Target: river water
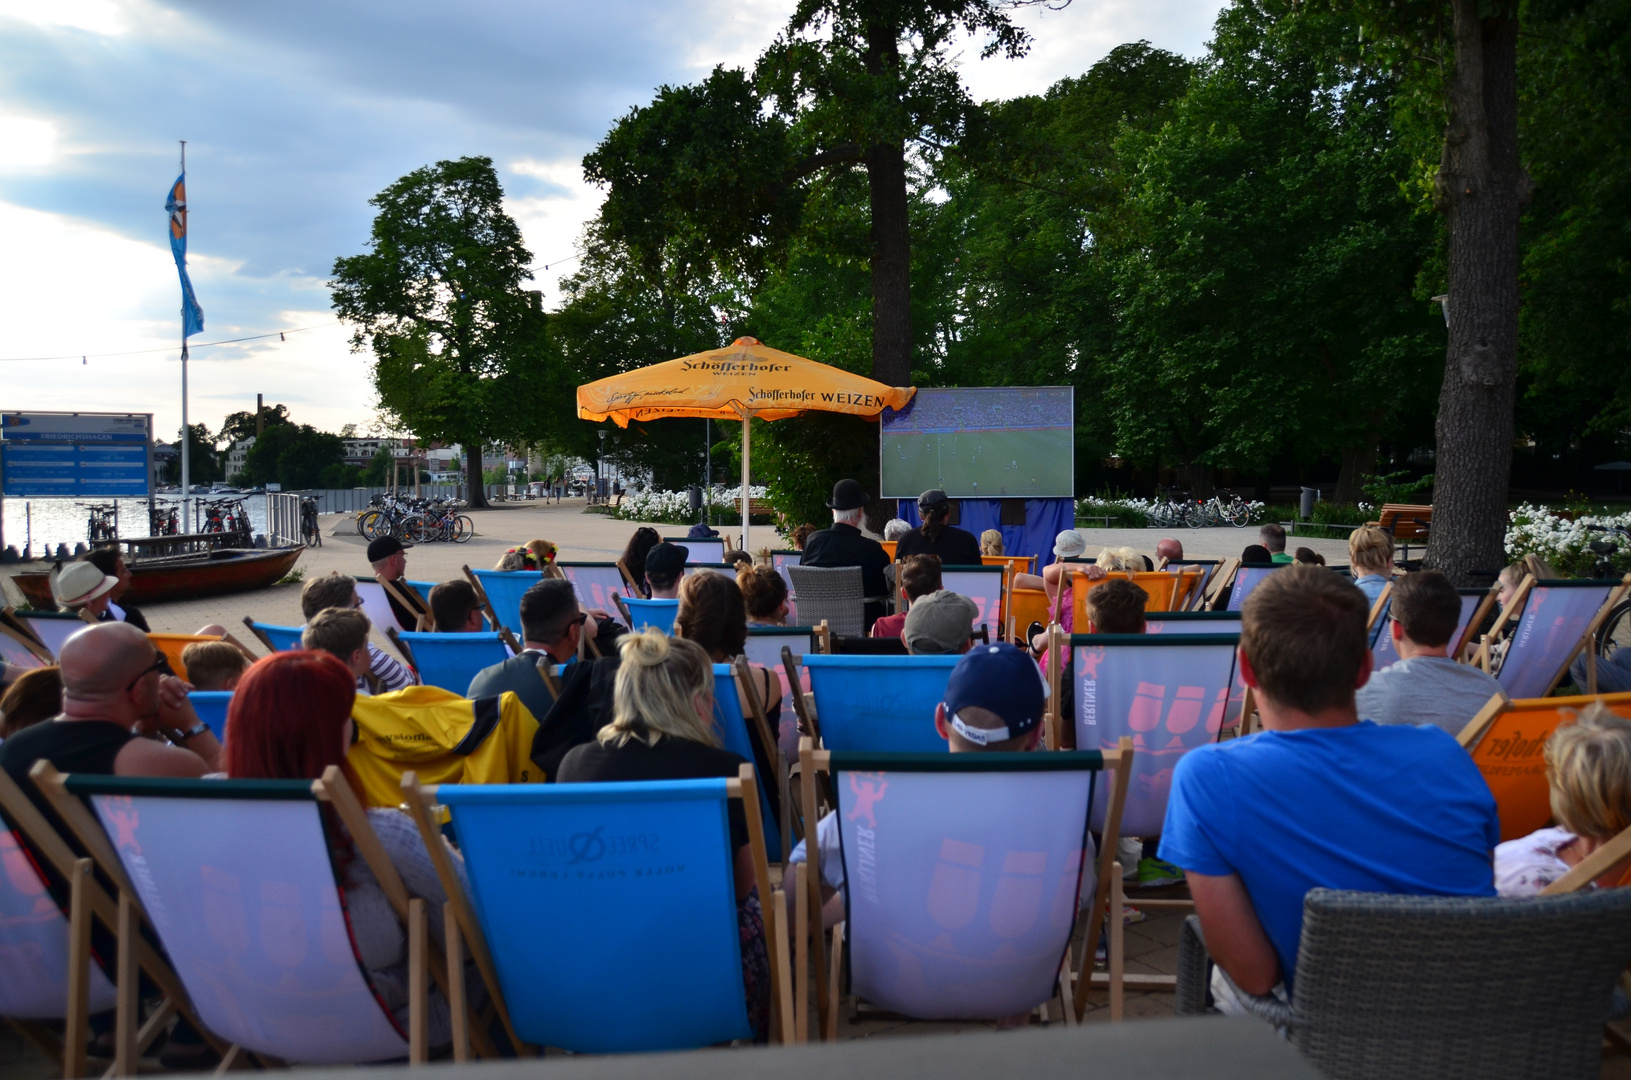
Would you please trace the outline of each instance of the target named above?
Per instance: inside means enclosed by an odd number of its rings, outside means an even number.
[[[38,557],[43,554],[42,545],[49,545],[53,552],[58,544],[66,544],[71,553],[77,543],[87,543],[90,500],[9,498],[4,501],[4,546],[12,546],[21,552],[31,533],[33,554]],[[118,534],[122,539],[151,536],[146,499],[116,499],[118,507]],[[266,497],[262,494],[244,496],[252,534],[265,533]],[[177,498],[159,497],[156,505],[161,509],[180,505]],[[206,496],[194,496],[195,509],[213,500]],[[116,500],[100,500],[96,504],[105,505]],[[194,531],[183,527],[182,532]]]

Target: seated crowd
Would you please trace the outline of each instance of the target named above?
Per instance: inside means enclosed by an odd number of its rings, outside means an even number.
[[[1239,1007],[1238,994],[1286,994],[1296,974],[1304,895],[1315,887],[1440,896],[1533,896],[1631,824],[1631,722],[1596,706],[1550,736],[1545,759],[1555,825],[1502,845],[1494,797],[1457,735],[1501,687],[1455,654],[1462,598],[1436,570],[1394,576],[1392,539],[1379,529],[1357,529],[1348,543],[1353,579],[1334,573],[1308,548],[1287,556],[1285,530],[1266,525],[1244,561],[1277,565],[1243,604],[1238,676],[1253,691],[1262,731],[1205,745],[1178,758],[1160,835],[1138,838],[1140,879],[1186,881],[1219,971],[1212,993],[1225,1012]],[[22,673],[0,697],[0,767],[32,797],[29,769],[42,758],[61,771],[126,776],[316,779],[354,753],[356,699],[415,686],[415,671],[376,646],[356,578],[330,572],[301,588],[301,648],[254,661],[226,641],[191,643],[182,655],[187,681],[173,673],[135,607],[117,605],[128,570],[100,554],[63,587],[97,620],[67,640],[55,666]],[[719,684],[715,666],[743,663],[750,626],[786,625],[791,601],[782,574],[735,551],[736,579],[704,568],[686,575],[687,549],[639,528],[618,561],[639,596],[679,602],[672,629],[631,630],[616,611],[586,610],[555,564],[558,546],[542,539],[505,552],[498,569],[543,573],[519,599],[519,652],[478,672],[462,692],[472,700],[513,693],[538,725],[530,760],[550,783],[734,777],[746,759],[725,749],[715,718],[715,695],[735,694],[744,716],[759,715],[784,752],[799,739],[798,716],[784,713],[778,672],[748,662],[746,679]],[[1070,656],[1052,657],[1046,626],[1034,623],[1016,642],[975,644],[976,603],[943,587],[943,570],[1004,553],[999,530],[973,534],[952,525],[945,491],[926,491],[916,504],[922,525],[891,520],[894,559],[861,529],[866,493],[847,480],[833,489],[831,527],[794,537],[805,566],[860,566],[871,637],[900,638],[909,654],[961,654],[940,703],[922,718],[955,753],[1042,750],[1048,673],[1059,662],[1070,686]],[[1128,548],[1104,548],[1090,561],[1083,533],[1062,531],[1041,574],[1016,574],[1014,587],[1041,591],[1066,633],[1144,634],[1149,593],[1129,576],[1183,561],[1182,544],[1163,538],[1151,558]],[[359,955],[389,1009],[407,1017],[407,939],[383,891],[343,830],[333,830],[334,857]],[[404,545],[373,541],[366,554],[400,631],[484,632],[491,613],[469,580],[439,583],[423,598],[407,581]],[[743,970],[755,1032],[766,1032],[770,979],[762,903],[748,856],[747,827],[737,806],[730,819]],[[367,816],[409,892],[439,910],[447,899],[417,827],[401,810],[373,807]],[[834,814],[815,825],[824,923],[843,920],[844,878]],[[232,690],[224,746],[197,716],[188,690]],[[1391,583],[1384,626],[1399,660],[1375,673],[1368,627],[1373,605]],[[429,1017],[432,1043],[449,1040],[448,1003],[433,990]],[[1068,582],[1073,572],[1097,584],[1085,596],[1086,627],[1077,627]],[[758,777],[775,776],[775,748],[750,737]],[[1073,694],[1056,703],[1061,719],[1072,720]],[[1618,884],[1623,863],[1597,881]],[[789,861],[810,858],[801,841]],[[778,816],[780,791],[765,791]]]

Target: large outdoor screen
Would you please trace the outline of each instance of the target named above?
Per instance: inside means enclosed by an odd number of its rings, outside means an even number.
[[[920,389],[904,411],[884,411],[881,436],[881,493],[883,498],[912,498],[931,488],[940,488],[957,498],[1036,498],[1073,496],[1073,387],[998,387]]]

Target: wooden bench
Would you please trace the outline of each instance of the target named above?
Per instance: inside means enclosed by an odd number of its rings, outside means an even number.
[[[1429,537],[1433,509],[1431,505],[1384,504],[1377,521],[1366,522],[1367,526],[1379,528],[1389,533],[1403,549],[1402,559],[1408,562],[1408,549],[1413,540],[1420,546],[1425,545]]]
[[[776,513],[771,503],[767,499],[749,498],[749,515],[750,519],[765,517],[774,518]],[[732,507],[736,513],[740,515],[740,500],[732,500]]]

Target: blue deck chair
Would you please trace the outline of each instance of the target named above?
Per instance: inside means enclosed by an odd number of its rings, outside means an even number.
[[[656,629],[665,634],[672,634],[673,626],[678,614],[679,603],[678,599],[663,599],[651,600],[629,597],[619,599],[632,630]]]
[[[750,626],[742,654],[752,663],[758,664],[777,672],[782,693],[778,742],[786,760],[795,760],[797,752],[797,732],[796,717],[798,709],[793,700],[793,686],[782,657],[782,650],[785,646],[793,657],[801,657],[814,650],[814,628],[797,626]],[[800,677],[799,691],[803,693],[809,690],[807,677]]]
[[[1498,583],[1489,589],[1459,589],[1461,607],[1457,628],[1453,637],[1449,654],[1451,658],[1462,659],[1468,641],[1492,605],[1499,587]],[[1384,617],[1380,621],[1382,625],[1372,644],[1373,672],[1382,670],[1399,660],[1388,619]]]
[[[443,688],[461,696],[465,695],[473,678],[483,669],[502,662],[510,657],[510,653],[499,632],[487,633],[400,633],[397,638],[408,647],[422,684]]]
[[[201,722],[205,723],[217,738],[224,743],[227,713],[233,695],[233,691],[192,691],[188,696]]]
[[[772,1032],[791,1042],[791,999],[784,894],[771,890],[752,771],[746,766],[742,778],[581,784],[447,785],[418,791],[405,782],[408,803],[423,831],[435,832],[426,803],[445,804],[461,842],[472,891],[472,913],[460,921],[461,935],[477,957],[490,956],[498,997],[522,1040],[587,1054],[695,1048],[750,1037],[734,889],[730,799],[743,799],[758,889],[771,900],[763,905],[772,976]],[[638,1010],[628,1008],[629,974],[671,982],[677,990]],[[561,927],[603,926],[608,912],[626,913],[608,933],[561,933]]]
[[[1290,564],[1241,564],[1232,583],[1227,604],[1227,610],[1239,611],[1250,594],[1272,572]]]
[[[573,586],[581,608],[586,610],[597,609],[612,614],[617,614],[616,598],[627,597],[630,593],[622,573],[616,562],[557,562],[556,567]]]
[[[244,622],[254,636],[260,640],[274,652],[298,650],[302,648],[302,638],[303,628],[299,626],[287,626],[259,623],[246,616]]]
[[[796,550],[771,551],[771,565],[787,586],[789,611],[788,618],[790,624],[798,624],[798,617],[792,579],[786,567],[799,565],[802,553]]]
[[[971,625],[976,629],[983,624],[992,629],[993,635],[1006,624],[1005,598],[1006,566],[985,566],[955,565],[942,568],[942,589],[963,595],[973,601],[979,610]]]
[[[759,786],[762,820],[766,823],[765,840],[767,859],[772,863],[782,863],[790,845],[788,841],[791,818],[789,814],[787,772],[777,744],[776,734],[763,727],[763,717],[749,717],[742,709],[736,667],[732,664],[714,664],[715,692],[714,720],[718,727],[725,748],[755,765],[756,774],[763,779]],[[776,785],[781,814],[774,814],[769,796],[772,784]],[[750,725],[760,729],[757,737],[750,735]],[[763,747],[763,752],[755,753],[755,742]]]
[[[523,639],[519,611],[521,597],[527,590],[541,581],[545,575],[540,571],[511,571],[471,570],[472,574],[481,585],[494,612],[504,626],[519,640]]]
[[[722,563],[727,544],[723,538],[662,537],[663,542],[682,546],[688,550],[687,563],[698,563],[717,564]]]
[[[245,1050],[305,1064],[363,1063],[397,1059],[426,1060],[425,1032],[407,1030],[385,1009],[353,946],[332,858],[330,827],[316,792],[321,789],[354,837],[370,826],[337,769],[324,781],[181,780],[57,774],[47,766],[36,781],[59,815],[85,840],[104,872],[144,910],[208,1031],[234,1044],[229,1061]],[[356,845],[388,896],[404,888],[389,859],[368,856],[376,841]],[[424,900],[404,901],[412,948],[429,953]],[[421,979],[409,987],[411,996],[422,1003],[429,984]],[[445,972],[434,953],[430,958],[445,983]]]
[[[1025,1012],[1061,993],[1063,1007],[1076,1007],[1064,993],[1070,984],[1069,945],[1078,921],[1084,878],[1090,887],[1086,940],[1096,941],[1119,830],[1115,818],[1127,791],[1124,746],[1101,752],[912,754],[811,753],[813,767],[831,775],[844,869],[845,922],[834,934],[834,951],[847,947],[850,992],[884,1009],[923,1020],[994,1019]],[[1110,807],[1096,875],[1089,817],[1096,802]],[[825,1031],[833,1033],[839,987],[834,981],[825,1004]],[[820,903],[815,877],[801,873],[812,902]],[[811,960],[819,970],[823,944],[817,932]]]
[[[1513,613],[1521,608],[1509,647],[1495,676],[1508,696],[1517,700],[1550,696],[1581,649],[1590,646],[1590,637],[1603,617],[1631,588],[1631,574],[1624,581],[1571,579],[1539,580],[1527,575],[1478,654],[1480,666],[1490,669],[1490,642],[1512,621]]]
[[[407,580],[406,582],[420,597],[428,605],[430,592],[439,582],[423,581]]]
[[[947,745],[934,728],[935,707],[941,702],[951,673],[960,655],[897,656],[808,654],[803,662],[810,678],[823,747],[832,751],[879,753],[946,753]]]
[[[1122,635],[1072,635],[1074,727],[1078,750],[1114,750],[1122,736],[1131,737],[1135,754],[1122,825],[1124,835],[1147,837],[1161,834],[1174,767],[1190,749],[1216,741],[1219,731],[1227,725],[1236,674],[1238,634]],[[1106,806],[1101,800],[1094,813],[1095,830],[1105,821]]]
[[[1146,634],[1195,634],[1238,633],[1241,625],[1241,613],[1237,611],[1179,611],[1175,612],[1147,612],[1146,617]]]
[[[68,638],[89,625],[77,613],[61,612],[28,611],[16,613],[15,617],[25,624],[28,628],[53,656],[59,655],[62,647]]]

